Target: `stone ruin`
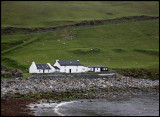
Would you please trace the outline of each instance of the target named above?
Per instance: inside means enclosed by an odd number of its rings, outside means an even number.
[[[3,76],[5,78],[9,78],[18,77],[22,77],[23,72],[19,69],[17,69],[13,70],[9,68],[2,65],[1,66],[1,76]]]

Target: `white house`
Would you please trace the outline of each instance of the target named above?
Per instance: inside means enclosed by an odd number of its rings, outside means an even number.
[[[51,63],[43,64],[35,64],[35,62],[32,62],[32,63],[29,69],[29,73],[51,73],[55,72],[55,68],[54,67],[49,64]]]
[[[55,64],[52,66],[51,67],[50,63],[44,64],[35,64],[35,62],[32,62],[32,63],[29,69],[29,73],[52,73],[56,72],[67,73],[79,73],[86,72],[90,71],[95,72],[107,71],[108,70],[107,67],[106,67],[99,65],[89,65],[85,66],[81,64],[79,60],[66,61],[64,60],[56,60]]]
[[[55,64],[52,66],[57,66],[60,70],[60,72],[67,73],[77,73],[86,72],[87,71],[87,67],[83,66],[80,62],[79,60],[69,61],[60,60],[56,60]]]

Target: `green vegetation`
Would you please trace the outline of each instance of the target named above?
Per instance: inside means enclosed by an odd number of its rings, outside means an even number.
[[[23,77],[27,77],[33,75],[30,73],[23,73]]]
[[[157,53],[159,52],[159,26],[158,20],[149,20],[147,21],[143,21],[132,23],[112,24],[92,27],[88,27],[75,29],[71,29],[59,30],[51,32],[46,33],[34,34],[31,35],[29,40],[25,43],[14,46],[15,48],[12,47],[2,52],[2,60],[1,62],[5,65],[9,67],[17,67],[17,65],[21,65],[25,68],[29,67],[32,61],[34,61],[37,63],[45,63],[50,62],[52,65],[56,59],[63,60],[75,60],[79,59],[83,65],[100,64],[109,67],[110,69],[117,68],[145,68],[150,66],[154,66],[159,64],[159,56],[157,55],[148,54],[137,51],[135,51],[136,49],[141,50],[147,50],[145,51],[151,50]],[[72,34],[76,36],[71,40],[70,38],[66,39],[64,35]],[[6,43],[8,38],[12,35],[7,36],[2,36],[2,43],[5,39]],[[25,38],[30,37],[27,35],[18,35],[19,39],[20,37]],[[10,58],[5,60],[3,58]],[[11,61],[9,64],[9,60]]]
[[[153,50],[146,50],[136,49],[133,51],[144,53],[154,56],[159,56],[159,51]]]
[[[150,76],[154,77],[153,73],[159,74],[159,19],[155,20],[143,20],[145,21],[127,22],[129,20],[126,18],[124,23],[120,22],[115,24],[109,23],[105,23],[99,26],[85,27],[74,28],[57,30],[49,32],[41,33],[27,34],[5,35],[1,35],[1,57],[2,55],[1,63],[6,66],[12,69],[16,69],[16,68],[27,71],[32,61],[43,64],[49,63],[53,64],[57,59],[62,60],[80,60],[82,64],[87,65],[101,65],[106,66],[110,69],[132,69],[136,70],[140,69],[147,69],[146,72],[150,71],[152,72]],[[44,28],[74,24],[80,22],[90,22],[96,20],[103,20],[116,18],[120,18],[128,16],[159,16],[159,2],[153,1],[115,1],[88,1],[84,2],[80,1],[38,1],[2,1],[2,25],[1,32],[4,27],[11,27],[38,28],[42,27]],[[23,30],[17,29],[20,34]],[[71,39],[70,35],[74,35]]]
[[[77,22],[88,20],[103,20],[123,17],[126,16],[139,16],[143,15],[152,16],[159,16],[159,2],[157,1],[148,1],[150,2],[144,1],[113,1],[61,1],[38,1],[40,2],[34,1],[2,1],[1,9],[2,11],[2,15],[1,21],[2,19],[2,27],[26,27],[30,28],[41,27],[52,27],[65,25],[69,24],[73,24]]]
[[[76,99],[83,99],[88,96],[83,95],[88,92],[86,91],[65,91],[67,92],[59,91],[54,91],[54,92],[38,93],[22,94],[18,94],[18,93],[13,95],[12,97],[15,98],[23,98],[28,99],[32,98],[37,99],[51,99],[55,101],[66,101]]]
[[[116,71],[120,74],[131,77],[142,78],[147,79],[145,78],[153,80],[159,79],[159,68],[128,68],[130,69],[126,68],[122,68],[124,69],[116,69]]]
[[[75,54],[85,54],[92,53],[96,53],[100,52],[100,49],[96,48],[77,48],[75,49],[69,49],[69,51],[73,52]]]
[[[49,101],[49,100],[61,102],[62,101],[68,101],[78,99],[92,99],[96,98],[100,97],[98,98],[103,98],[103,96],[98,94],[102,94],[105,95],[109,93],[119,93],[117,94],[124,93],[122,94],[126,93],[129,94],[130,92],[131,96],[133,93],[136,93],[140,91],[143,91],[143,93],[152,92],[152,93],[155,92],[159,92],[159,86],[153,86],[155,87],[145,88],[147,87],[139,88],[138,87],[136,88],[130,87],[126,88],[110,87],[103,89],[96,89],[80,90],[76,90],[62,91],[45,92],[41,93],[37,93],[21,94],[17,93],[11,96],[11,98],[15,98],[32,99],[42,99],[42,100],[44,99]],[[107,98],[109,99],[108,97],[104,97],[107,99]],[[113,97],[112,99],[114,99]]]

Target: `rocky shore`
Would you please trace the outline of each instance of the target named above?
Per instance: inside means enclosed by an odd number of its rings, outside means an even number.
[[[149,88],[159,86],[159,80],[154,80],[154,81],[147,79],[142,79],[127,77],[116,74],[118,73],[98,74],[91,73],[89,74],[47,74],[35,75],[28,77],[19,78],[11,79],[1,79],[1,98],[8,97],[10,97],[15,94],[22,94],[41,93],[57,91],[63,91],[63,92],[71,90],[80,90],[97,89],[95,90],[110,88],[136,88]]]
[[[59,103],[60,101],[64,101],[76,99],[106,99],[111,101],[116,100],[122,100],[131,96],[134,95],[141,94],[139,95],[150,94],[159,95],[159,80],[154,80],[154,81],[147,79],[133,78],[120,75],[115,72],[109,72],[105,73],[94,73],[72,74],[41,74],[33,75],[28,77],[24,77],[12,79],[1,79],[1,115],[6,116],[35,116],[34,112],[27,107],[31,103],[35,103],[39,104],[44,103]],[[14,97],[16,94],[18,97]],[[21,98],[17,98],[19,97],[23,97]]]

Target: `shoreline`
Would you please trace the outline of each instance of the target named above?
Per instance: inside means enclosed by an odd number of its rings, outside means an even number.
[[[23,94],[22,95],[39,93],[54,92],[58,91],[63,92],[75,90],[86,90],[90,89],[99,90],[109,88],[124,88],[122,89],[131,88],[148,88],[156,86],[159,86],[159,80],[154,80],[154,81],[147,79],[139,79],[130,77],[126,77],[115,73],[113,75],[109,75],[91,74],[55,74],[43,75],[39,75],[31,76],[23,78],[7,79],[1,79],[1,98],[6,97],[11,97],[16,94],[19,95]]]
[[[152,95],[154,94],[149,95],[151,94],[147,95],[140,95],[142,94],[138,95],[127,96],[124,98],[120,100],[115,99],[111,101],[106,99],[77,99],[68,101],[64,101],[57,103],[58,102],[51,103],[43,102],[40,104],[29,104],[28,106],[31,110],[35,112],[34,115],[35,116],[49,116],[47,115],[52,116],[69,116],[65,114],[67,113],[65,113],[61,111],[61,107],[68,107],[70,104],[73,105],[73,103],[80,103],[82,104],[87,102],[88,103],[92,103],[92,104],[98,101],[98,102],[103,100],[104,101],[110,103],[122,102],[124,101],[124,102],[137,98],[143,97],[147,97],[147,98],[151,96],[152,97],[156,97],[158,96],[159,99],[159,95]],[[79,114],[78,116],[80,116]]]
[[[97,78],[87,78],[87,75],[85,78],[81,78],[81,75],[75,78],[74,75],[70,75],[70,77],[66,77],[66,75],[56,76],[51,78],[39,77],[15,78],[17,79],[1,79],[1,115],[6,116],[19,116],[23,115],[28,116],[35,116],[33,111],[26,106],[32,103],[40,103],[40,101],[46,103],[59,103],[64,101],[68,101],[78,99],[107,99],[108,101],[121,100],[122,100],[131,96],[131,97],[135,95],[159,95],[159,80],[152,81],[147,79],[139,79],[117,75],[117,77],[112,77],[106,78],[102,75],[99,79],[99,75],[95,76]]]
[[[1,116],[34,116],[38,115],[35,112],[34,108],[38,108],[38,104],[42,106],[42,105],[47,104],[57,104],[57,106],[60,104],[72,102],[78,100],[88,100],[92,102],[92,100],[97,99],[104,99],[110,102],[115,101],[128,100],[126,99],[131,98],[135,96],[142,95],[146,96],[149,95],[155,95],[155,96],[159,95],[159,89],[150,89],[148,92],[146,88],[144,91],[137,89],[135,91],[129,90],[124,91],[123,93],[119,93],[118,91],[112,91],[109,93],[108,93],[103,90],[99,90],[94,92],[88,91],[87,96],[85,91],[85,93],[83,92],[84,95],[82,95],[78,92],[77,91],[78,95],[83,97],[75,98],[71,98],[67,97],[66,100],[56,99],[58,100],[47,99],[41,98],[43,99],[38,99],[30,98],[26,99],[22,97],[20,98],[1,98]],[[75,95],[76,91],[75,92],[71,94]],[[57,112],[59,111],[57,110],[53,110]],[[32,105],[32,109],[31,106],[28,105]],[[55,94],[53,97],[56,96]],[[10,109],[12,110],[9,110]]]

